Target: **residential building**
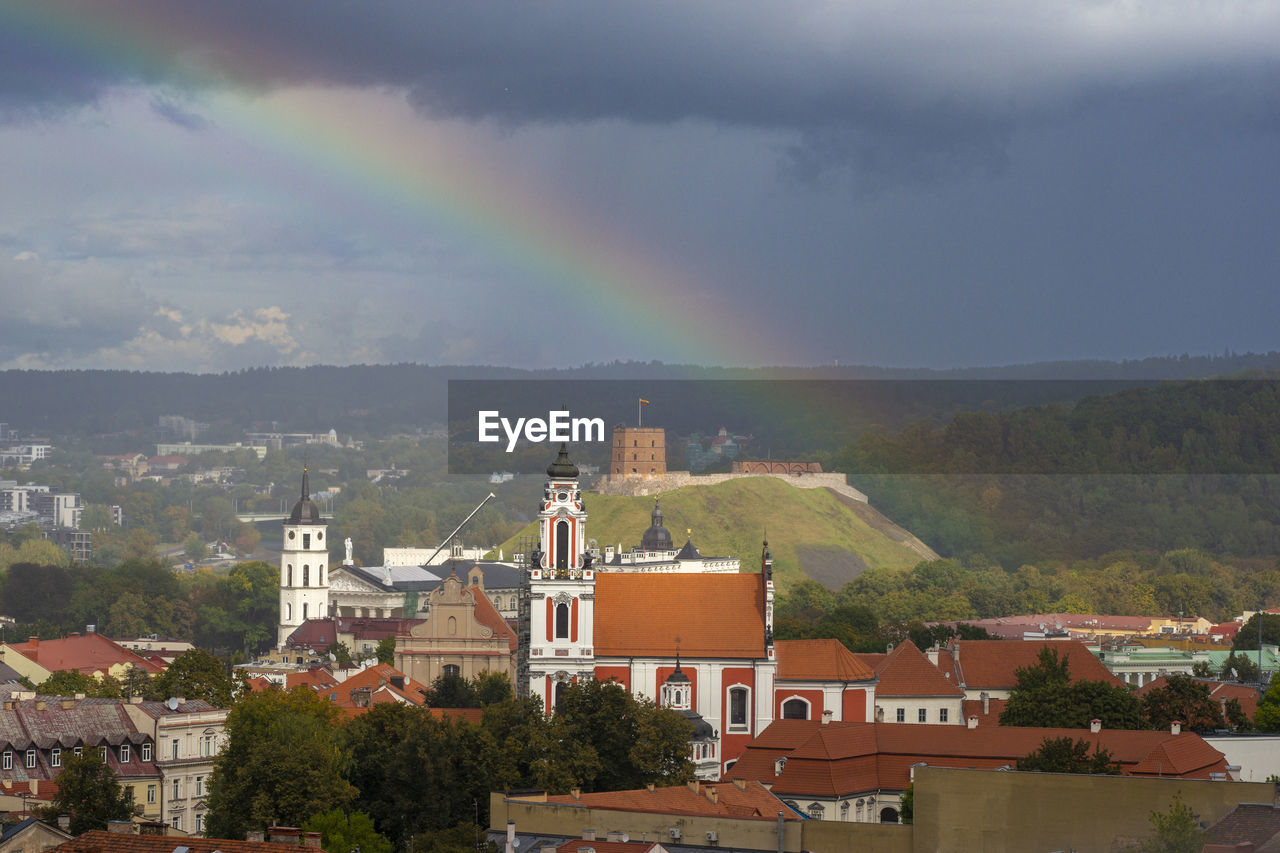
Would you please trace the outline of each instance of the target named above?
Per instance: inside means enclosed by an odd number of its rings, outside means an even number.
[[[6,789],[11,784],[49,783],[56,779],[66,755],[80,754],[87,749],[97,751],[129,793],[144,819],[159,819],[161,806],[158,795],[161,779],[154,736],[146,727],[139,728],[128,712],[128,705],[120,700],[42,696],[29,692],[10,693],[0,709],[0,779]]]
[[[0,853],[43,853],[72,838],[69,832],[33,817],[28,817],[12,823],[8,821],[0,822]]]
[[[160,820],[181,833],[203,835],[209,779],[213,773],[213,760],[225,743],[225,725],[228,709],[217,708],[202,700],[186,700],[176,696],[166,701],[136,701],[123,706],[137,728],[148,733],[156,746],[155,764],[161,775],[159,794]]]
[[[854,654],[854,658],[871,666],[876,676],[874,720],[878,722],[920,724],[964,724],[963,703],[965,691],[933,664],[910,640],[905,640],[886,654]]]
[[[33,635],[26,643],[11,645],[7,647],[48,671],[74,670],[99,679],[106,675],[122,680],[132,666],[152,675],[160,674],[165,668],[125,648],[96,632],[90,631],[84,634],[73,632],[64,638],[43,641]],[[11,659],[6,650],[3,660],[20,671],[21,662]]]

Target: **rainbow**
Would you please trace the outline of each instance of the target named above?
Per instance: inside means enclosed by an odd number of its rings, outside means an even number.
[[[298,59],[273,50],[252,50],[244,43],[249,36],[210,18],[205,6],[154,2],[121,3],[56,0],[12,0],[0,7],[0,25],[68,63],[100,67],[120,77],[212,92],[208,107],[217,129],[308,172],[313,179],[345,186],[377,205],[394,204],[423,223],[544,284],[548,299],[565,302],[578,325],[605,326],[634,357],[709,365],[756,366],[798,363],[795,328],[781,328],[733,299],[733,288],[696,278],[574,204],[571,198],[514,173],[494,154],[468,142],[464,133],[446,123],[424,121],[401,102],[402,116],[347,89],[270,89]],[[206,47],[195,60],[173,55],[173,46],[198,42]],[[571,345],[551,357],[566,361],[576,357]],[[256,67],[245,67],[245,55],[255,56]],[[709,292],[726,294],[718,298],[690,296]]]

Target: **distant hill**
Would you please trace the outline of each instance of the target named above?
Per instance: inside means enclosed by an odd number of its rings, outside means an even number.
[[[869,567],[905,568],[936,556],[924,545],[869,506],[822,489],[798,489],[775,477],[741,478],[713,485],[688,486],[660,495],[665,524],[678,546],[690,537],[703,555],[739,557],[744,571],[758,571],[761,543],[766,533],[774,556],[775,581],[782,590],[807,576],[835,590]],[[608,544],[630,550],[649,526],[654,498],[591,494],[587,496],[587,537],[596,540],[602,551]],[[530,524],[501,546],[506,554],[518,549],[521,537],[536,535],[536,524]]]

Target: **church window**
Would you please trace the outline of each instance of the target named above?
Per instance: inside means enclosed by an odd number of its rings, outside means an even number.
[[[864,800],[858,800],[856,807],[856,815],[855,819],[858,823],[863,821]]]
[[[453,664],[445,664],[443,667],[443,676],[448,677],[460,677],[460,666]]]
[[[286,586],[291,587],[293,586],[293,568],[291,564],[287,564],[287,581]]]
[[[558,707],[563,699],[564,693],[567,687],[567,682],[560,682],[555,685],[553,706]]]
[[[558,571],[566,571],[569,567],[569,523],[561,521],[556,525],[555,548],[556,548],[555,567]]]
[[[326,572],[324,564],[322,564],[318,567],[320,576],[319,584],[324,587],[327,583],[326,576]]]
[[[808,813],[812,819],[822,819],[824,815],[824,809],[821,803],[815,802],[809,806]]]
[[[570,610],[568,604],[562,602],[557,604],[555,612],[555,639],[568,639],[570,635]]]
[[[677,707],[682,704],[682,691],[676,690],[674,693],[674,703]]]
[[[285,621],[287,622],[292,619],[292,610],[291,603],[285,602]]]
[[[309,565],[303,565],[303,571],[302,578],[304,587],[309,586]]]
[[[303,549],[310,549],[310,533],[303,533]]]
[[[850,804],[848,800],[841,802],[840,809],[840,821],[849,821]]]
[[[319,541],[323,539],[323,532],[317,532],[316,537],[318,542]]]
[[[748,724],[748,688],[740,686],[730,688],[729,692],[730,720],[730,726],[734,728],[746,728]]]
[[[782,715],[784,719],[798,719],[805,720],[809,719],[809,703],[803,699],[797,698],[793,698],[786,701],[782,704]]]
[[[308,618],[308,603],[304,602],[302,605],[302,618],[305,622]]]
[[[447,622],[447,631],[448,635],[453,636],[457,634],[457,619],[453,616],[449,616]]]

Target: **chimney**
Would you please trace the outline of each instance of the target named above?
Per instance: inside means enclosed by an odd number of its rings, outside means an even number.
[[[700,785],[699,780],[695,779],[686,783],[690,791],[696,794],[700,793]]]
[[[979,719],[977,716],[969,716],[967,719],[967,728],[971,729],[975,729],[978,727]]]
[[[75,699],[63,697],[60,701],[60,705],[61,709],[66,710],[74,708],[76,703]]]
[[[582,840],[587,841],[596,841],[596,831],[592,828],[584,828],[582,832]]]
[[[740,790],[745,791],[746,787],[746,780],[740,777],[732,779],[733,784]]]
[[[302,847],[313,849],[321,849],[321,841],[322,833],[315,831],[302,832]]]
[[[1182,725],[1181,721],[1176,720],[1171,723],[1170,730],[1172,735],[1177,736],[1181,734]]]
[[[264,841],[264,830],[251,830],[246,833],[246,841],[250,842],[261,843]]]
[[[718,791],[714,786],[708,785],[705,789],[705,797],[713,804],[718,804]]]
[[[646,788],[648,792],[653,792],[655,789],[655,783],[653,782],[646,783]]]
[[[113,820],[108,822],[108,832],[115,834],[133,834],[133,822],[126,820]]]
[[[576,800],[579,800],[581,795],[581,787],[573,787],[570,791],[571,797]]]
[[[926,650],[926,655],[929,661],[933,666],[937,667],[939,661],[940,649],[936,641],[935,644]]]
[[[1096,734],[1100,732],[1102,727],[1102,723],[1100,719],[1095,718],[1090,720],[1090,732]]]
[[[60,814],[57,818],[57,824],[59,828],[65,832],[69,831],[70,819],[70,814]]]
[[[984,691],[980,693],[980,698],[982,702],[983,714],[985,716],[990,714],[990,697],[988,692]]]
[[[515,823],[509,820],[506,827],[506,836],[504,849],[504,853],[515,853],[516,846],[515,837]]]
[[[821,724],[824,726],[828,725],[831,721],[833,717],[833,711],[829,710],[824,710],[822,713],[822,720]]]
[[[35,703],[35,710],[40,711],[46,710],[47,706],[46,702],[43,700],[37,700]]]
[[[267,828],[267,842],[272,843],[285,844],[295,846],[300,846],[301,838],[302,833],[300,829],[295,827],[288,827],[272,826]]]

